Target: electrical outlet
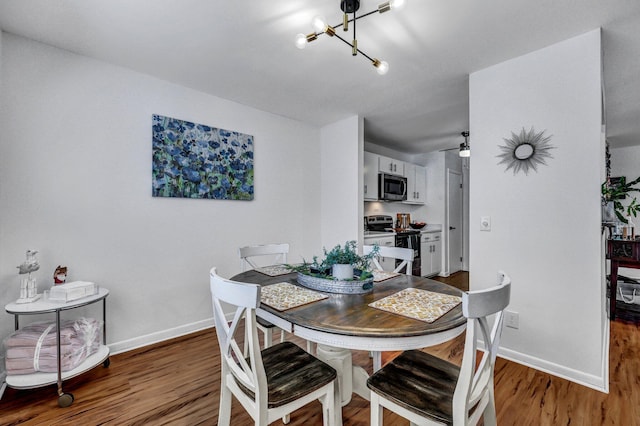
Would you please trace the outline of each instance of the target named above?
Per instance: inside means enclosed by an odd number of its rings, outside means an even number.
[[[517,312],[509,311],[505,311],[505,324],[506,326],[514,329],[518,329],[519,327],[519,315]]]
[[[491,229],[491,217],[489,216],[482,216],[481,219],[480,226],[480,230],[483,231],[490,231]]]

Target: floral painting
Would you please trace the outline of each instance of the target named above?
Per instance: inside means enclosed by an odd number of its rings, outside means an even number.
[[[254,195],[253,136],[245,134],[159,115],[153,115],[153,127],[152,192],[154,197],[171,197],[238,200],[252,200]]]

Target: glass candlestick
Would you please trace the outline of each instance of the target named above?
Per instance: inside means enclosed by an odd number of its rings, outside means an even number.
[[[20,299],[27,299],[29,278],[24,276],[21,280],[20,291]]]

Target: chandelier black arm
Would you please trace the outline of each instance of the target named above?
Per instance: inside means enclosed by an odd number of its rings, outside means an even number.
[[[348,20],[347,23],[350,23],[365,17],[373,14],[379,12],[378,8],[374,10],[369,12],[358,16],[354,19],[353,18]],[[343,26],[343,24],[342,22],[332,27],[335,29]]]
[[[353,45],[349,42],[336,33],[336,34],[333,35],[342,41],[349,46],[353,48]],[[375,60],[359,49],[356,49],[358,53],[359,53],[365,57],[370,61],[372,62]]]

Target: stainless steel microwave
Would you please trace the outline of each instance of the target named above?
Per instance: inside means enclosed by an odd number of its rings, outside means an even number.
[[[379,199],[385,201],[403,201],[407,200],[407,178],[400,176],[383,173],[379,173]]]

